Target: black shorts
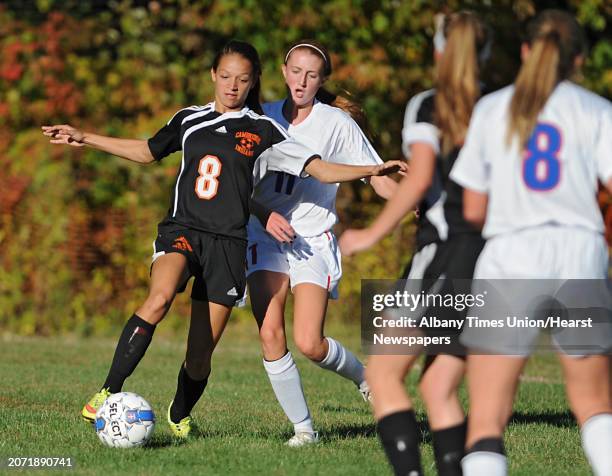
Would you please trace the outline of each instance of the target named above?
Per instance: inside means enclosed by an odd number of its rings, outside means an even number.
[[[440,244],[433,259],[425,271],[422,284],[423,290],[430,293],[445,295],[451,294],[456,296],[460,294],[466,295],[471,293],[471,284],[476,263],[486,241],[477,234],[457,234]],[[432,347],[431,352],[452,353],[462,354],[466,351],[458,341],[460,330],[454,327],[430,327],[422,325],[427,335],[439,337],[449,337],[453,340],[451,346],[444,345],[441,349]],[[459,320],[464,321],[469,308],[464,307],[459,310],[451,307],[434,307],[426,310],[426,316],[436,316],[442,321],[451,321]]]
[[[166,253],[180,253],[187,258],[189,271],[199,285],[192,290],[192,298],[204,301],[208,301],[232,307],[243,298],[246,286],[245,266],[247,242],[210,233],[195,230],[178,225],[160,225],[158,227],[158,234],[154,244],[154,251],[153,260]],[[185,291],[185,282],[177,292]]]

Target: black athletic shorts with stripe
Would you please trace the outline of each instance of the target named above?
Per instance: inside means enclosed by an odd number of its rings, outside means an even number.
[[[197,291],[192,291],[192,298],[216,303],[231,307],[237,304],[244,297],[246,285],[245,269],[247,241],[195,230],[176,224],[167,224],[161,223],[158,227],[158,234],[154,244],[154,250],[153,261],[163,254],[177,252],[187,257],[189,273],[198,282]],[[178,292],[184,291],[187,282],[181,284]]]

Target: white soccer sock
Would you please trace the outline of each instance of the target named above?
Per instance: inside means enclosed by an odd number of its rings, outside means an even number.
[[[263,360],[264,366],[277,399],[286,415],[293,425],[296,432],[313,432],[312,422],[302,386],[299,372],[290,352],[288,352],[282,358],[275,361],[269,361]]]
[[[326,337],[328,344],[328,352],[325,358],[320,362],[315,362],[321,367],[325,369],[330,370],[350,380],[359,385],[365,380],[364,375],[364,366],[352,352],[345,348],[337,341],[329,337]]]
[[[505,456],[499,453],[484,451],[477,451],[468,454],[462,459],[461,463],[462,471],[464,476],[507,476],[507,461]]]
[[[612,476],[612,414],[598,414],[588,419],[583,425],[581,429],[582,443],[585,453],[595,475],[598,476]]]

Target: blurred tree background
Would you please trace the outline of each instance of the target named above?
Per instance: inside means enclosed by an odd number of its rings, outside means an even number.
[[[209,70],[215,52],[231,37],[253,42],[263,61],[262,101],[282,98],[284,90],[280,67],[287,45],[300,38],[317,38],[331,49],[335,70],[329,85],[331,90],[349,92],[365,109],[375,146],[385,159],[400,157],[400,133],[406,101],[414,94],[432,85],[432,39],[435,14],[465,8],[481,12],[496,32],[494,54],[485,72],[486,83],[495,88],[511,82],[518,68],[521,24],[543,8],[556,7],[573,11],[589,35],[590,54],[580,81],[587,87],[609,98],[612,93],[612,53],[611,30],[612,4],[603,0],[532,1],[528,0],[473,1],[367,0],[304,0],[285,2],[269,0],[175,0],[155,1],[9,0],[0,5],[0,330],[23,334],[74,332],[84,335],[112,332],[146,297],[151,247],[158,221],[166,214],[179,156],[145,168],[92,150],[50,146],[39,130],[42,124],[67,123],[108,135],[148,138],[179,108],[193,104],[204,104],[213,98]],[[396,278],[413,251],[414,218],[408,217],[403,226],[372,251],[345,262],[340,301],[330,309],[339,320],[359,318],[359,278]],[[338,201],[340,219],[338,233],[347,225],[359,226],[369,222],[382,205],[366,185],[343,185]],[[189,299],[178,297],[173,313],[188,316]]]

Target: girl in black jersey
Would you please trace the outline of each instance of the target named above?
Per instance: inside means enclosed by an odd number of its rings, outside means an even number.
[[[350,255],[370,247],[391,231],[407,213],[411,212],[438,176],[443,186],[444,216],[448,229],[448,238],[437,247],[435,254],[423,273],[422,289],[426,291],[439,278],[445,277],[436,293],[442,294],[462,292],[451,285],[459,283],[470,292],[469,280],[472,276],[476,260],[484,244],[479,231],[464,220],[462,212],[462,189],[448,179],[449,174],[463,141],[473,107],[480,94],[478,78],[478,63],[486,58],[488,47],[487,28],[473,13],[461,12],[449,16],[445,25],[446,44],[437,64],[436,90],[421,98],[415,123],[404,138],[411,151],[411,170],[373,224],[364,230],[346,230],[339,240],[342,253]],[[404,379],[418,358],[416,351],[414,355],[372,355],[366,370],[366,377],[373,395],[374,411],[382,444],[397,475],[422,475],[419,452],[420,435],[411,401],[404,389]],[[465,416],[457,394],[465,367],[464,356],[449,354],[463,351],[456,343],[458,335],[451,335],[454,345],[439,348],[427,356],[419,386],[428,413],[438,474],[448,476],[461,475],[460,462],[464,452],[466,428]],[[429,312],[442,318],[464,319],[465,312],[447,316],[439,308]],[[459,282],[449,278],[465,278]]]
[[[288,137],[284,130],[270,119],[259,115],[260,62],[256,50],[248,43],[232,40],[216,56],[211,71],[215,89],[215,101],[205,106],[194,106],[180,110],[149,140],[120,139],[88,133],[66,125],[43,126],[43,131],[53,144],[66,144],[79,147],[86,145],[141,164],[151,163],[182,149],[182,158],[168,213],[159,226],[155,242],[149,295],[126,324],[118,342],[110,370],[102,388],[83,408],[82,417],[93,421],[97,409],[111,393],[120,391],[125,380],[135,369],[150,343],[155,327],[165,316],[176,294],[191,276],[199,276],[204,284],[207,299],[196,309],[197,322],[192,318],[186,361],[181,367],[175,405],[180,413],[188,413],[203,391],[210,371],[210,355],[224,328],[233,305],[243,296],[245,286],[246,228],[253,185],[269,170],[299,175],[309,174],[324,182],[336,182],[389,173],[405,166],[396,161],[376,166],[359,167],[325,163],[313,152]],[[187,436],[190,428],[190,417],[171,423],[172,432],[181,437]]]

